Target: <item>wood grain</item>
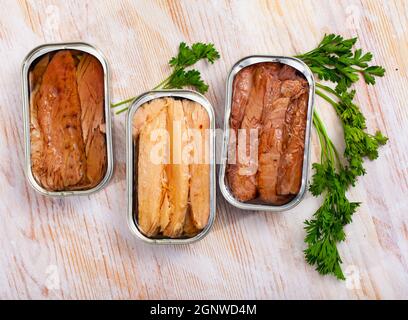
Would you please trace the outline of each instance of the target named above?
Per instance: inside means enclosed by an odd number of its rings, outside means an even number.
[[[301,0],[285,1],[67,1],[1,0],[2,14],[0,21],[0,179],[1,190],[0,197],[0,299],[75,299],[226,298],[384,299],[408,297],[408,141],[406,131],[408,126],[407,91],[408,53],[408,1],[402,1]],[[348,280],[340,282],[331,277],[322,277],[303,261],[303,221],[310,217],[321,201],[308,194],[302,204],[290,212],[279,214],[247,212],[233,208],[218,194],[216,223],[207,238],[191,246],[150,246],[137,241],[127,228],[125,216],[125,158],[124,115],[114,117],[115,172],[112,181],[103,191],[89,197],[62,199],[47,199],[30,188],[23,173],[23,136],[20,68],[25,55],[34,47],[43,43],[80,40],[94,44],[106,55],[112,70],[111,85],[113,101],[142,93],[157,83],[169,72],[166,62],[176,51],[179,42],[212,41],[220,51],[223,59],[212,66],[200,65],[210,86],[207,96],[216,109],[217,127],[222,127],[226,74],[236,60],[251,54],[291,55],[313,48],[324,34],[330,32],[359,37],[360,46],[375,53],[376,63],[386,66],[387,74],[374,88],[361,83],[356,85],[358,101],[367,117],[370,131],[381,129],[391,140],[382,150],[379,160],[366,164],[367,173],[349,193],[351,199],[364,202],[347,229],[347,240],[339,246]],[[318,99],[317,108],[328,125],[330,137],[341,147],[342,133],[335,115],[328,105]],[[314,135],[312,160],[316,160],[320,150]]]

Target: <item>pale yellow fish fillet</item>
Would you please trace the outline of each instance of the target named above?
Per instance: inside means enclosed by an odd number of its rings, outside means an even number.
[[[209,118],[205,109],[198,103],[188,100],[183,100],[183,107],[187,120],[190,143],[192,147],[190,166],[190,195],[191,217],[194,226],[198,229],[202,229],[207,225],[210,211],[210,176],[209,153]]]
[[[164,99],[155,99],[141,106],[136,112],[133,118],[132,124],[133,138],[138,139],[141,131],[147,123],[151,122],[154,119],[162,112],[166,114],[167,119],[167,101]],[[163,195],[162,203],[159,211],[160,221],[160,225],[165,222],[161,222],[164,218],[165,221],[165,216],[168,215],[167,210],[168,212],[169,203],[168,196],[166,192],[167,184],[167,177],[165,171],[163,167],[163,173],[162,182],[161,186]],[[138,193],[143,191],[138,188]],[[140,160],[137,164],[141,165]],[[140,209],[139,211],[139,217],[140,215]],[[148,175],[146,171],[146,176]],[[140,147],[140,140],[139,145]],[[168,152],[168,150],[165,151]],[[144,195],[147,196],[147,194]]]
[[[165,168],[166,156],[166,150],[168,142],[167,136],[164,134],[167,126],[167,106],[164,100],[160,99],[143,106],[139,110],[143,110],[145,119],[144,124],[139,130],[138,172],[138,221],[141,231],[148,236],[156,236],[160,228],[160,216],[161,208],[165,195],[165,186],[167,181]]]
[[[185,223],[184,228],[184,235],[190,237],[192,237],[199,233],[201,230],[196,227],[193,221],[192,215],[191,212],[191,207],[189,207],[187,211]]]
[[[170,201],[169,197],[168,186],[167,173],[165,170],[166,179],[164,184],[163,185],[164,190],[162,191],[164,192],[163,201],[160,210],[160,231],[163,232],[168,225],[170,221],[170,215],[173,209],[172,210],[173,207]]]
[[[156,99],[144,104],[139,108],[138,108],[133,118],[132,124],[133,138],[137,138],[141,130],[147,121],[151,121],[154,118],[165,108],[166,108],[167,102],[165,99]]]
[[[183,161],[183,151],[188,142],[186,121],[181,101],[168,98],[168,129],[170,141],[170,164],[166,166],[168,194],[170,205],[167,225],[162,225],[163,235],[174,238],[181,236],[184,226],[188,203],[189,185],[189,165]]]

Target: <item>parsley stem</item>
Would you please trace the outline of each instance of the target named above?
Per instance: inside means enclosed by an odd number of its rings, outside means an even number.
[[[334,160],[334,153],[332,149],[332,145],[322,121],[317,113],[318,112],[314,112],[313,119],[317,126],[318,133],[320,133],[322,138],[325,142],[321,144],[322,151],[323,149],[327,159],[333,164],[335,163]]]
[[[303,54],[298,55],[294,56],[299,59],[301,59],[311,55],[320,50],[321,46],[320,48],[320,44],[318,47],[310,51]]]
[[[168,88],[168,84],[174,75],[180,68],[176,68],[172,73],[171,75],[166,78],[156,86],[151,90],[157,90],[161,88]],[[122,105],[132,103],[136,98],[137,97],[134,97],[130,98],[114,104],[111,104],[111,108],[115,108]],[[127,107],[116,112],[116,114],[119,114],[127,110],[129,108]]]
[[[321,155],[320,157],[322,165],[324,160],[324,156],[325,154],[327,158],[326,148],[324,148],[324,143],[325,145],[323,134],[319,126],[319,124],[317,118],[318,117],[316,112],[314,112],[313,117],[313,123],[317,132],[321,148]]]
[[[166,78],[151,90],[157,90],[165,86],[166,84],[167,86],[167,84],[174,74],[174,71],[171,75]]]
[[[122,113],[128,110],[129,108],[130,107],[126,107],[116,112],[115,114],[117,114],[117,115]]]
[[[126,104],[133,102],[136,98],[137,97],[133,97],[131,98],[130,98],[126,100],[124,100],[120,102],[113,104],[111,104],[111,108],[113,108]]]
[[[320,88],[326,91],[335,95],[340,98],[340,97],[336,91],[330,87],[322,84],[318,82],[316,83],[316,87]]]
[[[338,104],[333,100],[325,94],[319,90],[317,90],[315,91],[317,95],[318,95],[331,104],[334,108],[337,113],[340,114],[340,112],[338,108]]]
[[[323,153],[325,154],[327,159],[331,161],[333,166],[337,164],[339,165],[340,169],[344,169],[340,159],[340,156],[337,150],[332,141],[329,137],[326,129],[320,117],[316,111],[314,111],[313,116],[313,122],[318,133],[321,146],[322,150],[322,155]],[[324,143],[323,145],[322,140],[323,138]],[[324,153],[323,151],[324,148]]]
[[[172,74],[165,79],[152,89],[152,90],[156,90],[160,88],[165,88],[168,84],[169,81],[174,74],[173,72]],[[114,104],[111,104],[111,108],[115,108],[122,105],[131,103],[138,97],[133,97],[131,98],[130,98]],[[116,112],[116,114],[119,114],[124,112],[129,108],[127,107]]]

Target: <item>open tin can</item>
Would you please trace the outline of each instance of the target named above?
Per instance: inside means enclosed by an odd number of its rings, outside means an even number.
[[[90,45],[85,43],[76,42],[74,43],[46,44],[35,48],[27,55],[22,64],[22,93],[23,109],[24,129],[25,151],[25,169],[27,178],[33,188],[38,192],[47,196],[63,197],[77,195],[87,195],[96,192],[105,187],[112,175],[113,169],[112,134],[111,123],[109,85],[109,73],[107,61],[100,51]],[[30,84],[29,76],[32,69],[39,60],[45,55],[62,50],[71,50],[78,52],[86,53],[97,59],[101,65],[103,70],[103,95],[104,129],[106,145],[106,170],[100,182],[95,186],[88,189],[74,190],[52,191],[48,190],[41,186],[34,177],[32,167],[32,155],[31,150],[32,146],[30,132],[31,119],[30,110]]]
[[[216,179],[215,148],[215,118],[213,108],[208,100],[202,95],[196,92],[189,90],[160,90],[147,92],[139,96],[132,104],[127,112],[126,125],[126,152],[127,156],[126,161],[127,185],[127,215],[128,225],[132,233],[144,242],[152,244],[189,244],[202,239],[208,233],[214,222],[216,211],[216,187],[215,183]],[[133,120],[138,109],[144,104],[160,98],[169,98],[190,100],[199,104],[205,110],[208,115],[209,123],[209,169],[210,181],[209,185],[210,189],[209,217],[206,226],[197,234],[191,237],[171,238],[161,236],[149,237],[142,232],[138,224],[137,181],[137,169],[138,143],[133,134]]]
[[[290,210],[300,203],[306,193],[307,187],[310,149],[310,145],[314,98],[315,90],[315,83],[313,74],[307,65],[297,58],[277,56],[256,55],[244,58],[237,62],[232,68],[229,74],[226,85],[225,117],[224,122],[224,136],[219,177],[219,183],[222,194],[229,203],[238,208],[246,210],[257,210],[279,212]],[[255,201],[247,202],[242,202],[235,198],[228,184],[226,175],[228,156],[228,149],[230,138],[230,120],[232,107],[233,91],[233,83],[236,76],[243,68],[260,63],[269,63],[278,63],[291,66],[303,75],[307,82],[309,87],[308,92],[308,102],[304,148],[301,182],[300,190],[297,195],[287,203],[282,205],[278,205],[259,203]]]

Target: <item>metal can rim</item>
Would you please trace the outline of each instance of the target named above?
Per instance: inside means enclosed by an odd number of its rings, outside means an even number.
[[[55,43],[43,44],[36,47],[29,52],[23,61],[21,70],[22,82],[23,119],[24,123],[25,169],[27,179],[31,187],[36,191],[43,195],[51,197],[61,197],[89,195],[101,190],[107,185],[111,178],[113,173],[113,162],[112,129],[111,122],[109,80],[110,78],[108,62],[105,57],[100,51],[90,44],[82,42],[69,42],[65,43]],[[30,112],[28,77],[29,69],[34,61],[45,54],[59,50],[79,50],[93,55],[102,65],[104,72],[104,107],[106,134],[107,156],[107,169],[103,178],[99,184],[91,189],[83,190],[61,191],[49,191],[42,187],[35,179],[32,172],[31,163]]]
[[[201,94],[195,91],[182,89],[175,89],[171,90],[160,90],[148,91],[140,95],[133,101],[126,114],[126,166],[127,188],[127,219],[129,230],[141,240],[150,244],[190,244],[198,241],[204,238],[212,227],[215,220],[216,212],[216,184],[215,151],[215,117],[214,110],[210,102]],[[210,214],[208,222],[205,228],[195,236],[190,238],[176,239],[167,238],[159,239],[153,239],[146,236],[139,230],[135,221],[133,210],[133,140],[132,123],[133,117],[139,107],[147,102],[156,99],[165,97],[173,97],[189,99],[199,103],[207,111],[210,121],[210,210]]]
[[[302,60],[292,57],[268,55],[252,55],[243,58],[234,64],[229,73],[226,84],[225,114],[224,115],[224,130],[223,145],[221,157],[221,162],[219,174],[219,184],[221,192],[225,199],[232,205],[240,209],[258,211],[268,211],[276,213],[291,210],[302,201],[305,195],[307,190],[308,174],[310,158],[311,134],[312,120],[314,104],[315,88],[315,82],[313,74],[309,67]],[[305,138],[305,148],[303,160],[301,189],[297,195],[289,203],[279,206],[263,204],[257,204],[245,203],[238,200],[233,196],[226,183],[225,178],[229,136],[229,125],[232,103],[232,86],[235,75],[242,69],[248,66],[263,62],[276,62],[288,65],[296,69],[304,75],[309,84],[308,111]]]

